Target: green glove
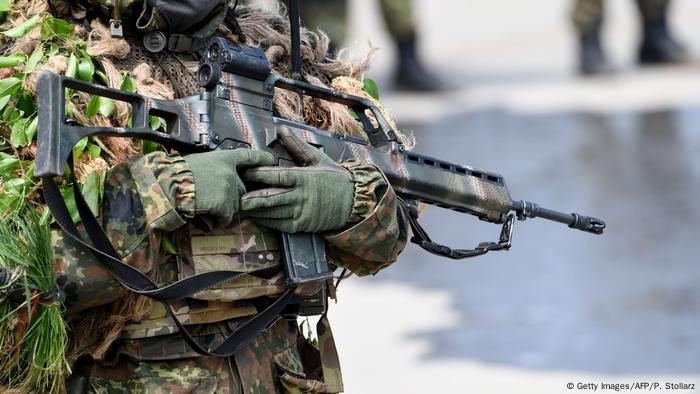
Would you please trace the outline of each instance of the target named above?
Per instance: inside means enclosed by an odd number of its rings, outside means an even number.
[[[244,185],[238,174],[237,167],[247,167],[265,165],[273,165],[277,163],[275,157],[267,152],[248,149],[237,149],[233,150],[223,150],[189,155],[184,157],[193,174],[195,186],[195,210],[197,215],[207,214],[216,216],[219,220],[219,224],[225,225],[231,222],[235,213],[239,210],[240,196],[247,192]]]
[[[241,211],[261,225],[284,232],[292,233],[303,232],[319,232],[339,229],[345,226],[350,216],[354,199],[354,183],[350,172],[339,165],[318,149],[312,147],[294,135],[290,129],[283,127],[277,135],[283,145],[302,167],[259,167],[247,170],[243,175],[246,182],[255,182],[264,184],[270,187],[246,193],[241,199]]]

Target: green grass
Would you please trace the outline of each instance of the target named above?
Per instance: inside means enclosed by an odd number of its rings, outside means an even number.
[[[22,212],[0,219],[0,265],[14,272],[12,283],[0,289],[0,293],[5,296],[0,303],[0,385],[10,388],[16,388],[26,392],[31,391],[46,393],[56,393],[61,391],[64,377],[70,372],[65,356],[67,340],[67,327],[62,315],[61,303],[42,296],[55,293],[54,268],[50,229],[49,225],[41,221],[40,216],[28,208]]]

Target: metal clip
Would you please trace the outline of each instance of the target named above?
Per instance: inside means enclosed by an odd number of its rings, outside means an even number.
[[[515,221],[515,215],[509,213],[507,220],[503,225],[499,240],[498,246],[490,250],[507,250],[511,248],[512,242],[513,233]]]
[[[476,250],[480,250],[486,253],[492,251],[509,250],[512,245],[512,240],[513,232],[515,221],[515,217],[513,214],[509,214],[506,221],[503,225],[501,231],[498,243],[492,242],[486,242],[479,244],[476,248]]]
[[[123,27],[120,21],[119,20],[111,19],[110,22],[110,33],[112,38],[123,38]]]
[[[113,19],[110,20],[110,33],[112,38],[123,38],[123,28],[121,20],[121,0],[114,0],[113,9]]]

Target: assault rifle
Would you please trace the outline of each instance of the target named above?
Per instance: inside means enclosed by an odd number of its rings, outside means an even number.
[[[415,209],[409,211],[414,233],[412,241],[431,253],[455,259],[478,256],[489,251],[510,249],[514,220],[538,217],[562,223],[579,230],[601,235],[606,225],[602,220],[574,213],[568,214],[547,209],[530,202],[512,199],[502,176],[407,151],[380,111],[371,101],[273,74],[262,49],[235,45],[222,38],[212,38],[197,74],[198,81],[205,91],[198,95],[171,101],[158,100],[81,81],[48,72],[43,73],[38,77],[39,129],[35,174],[39,177],[61,176],[75,144],[84,137],[94,135],[107,135],[148,139],[185,153],[222,149],[252,148],[269,151],[279,159],[280,165],[294,165],[293,160],[276,138],[281,130],[294,133],[319,148],[338,162],[354,158],[373,164],[384,172],[398,196],[412,209],[420,202],[472,215],[484,221],[503,225],[499,242],[485,242],[471,250],[447,248],[432,241],[418,224]],[[276,88],[293,90],[303,94],[346,105],[358,115],[367,135],[367,139],[337,134],[274,116],[272,100]],[[84,127],[67,120],[65,108],[65,89],[71,89],[92,95],[126,102],[132,107],[132,128]],[[287,234],[285,238],[288,258],[306,260],[310,257],[323,262],[322,242],[315,236]],[[302,265],[290,266],[289,281],[298,284],[316,276],[299,270]],[[166,121],[165,131],[152,130],[149,126],[149,116],[158,116]],[[370,112],[376,121],[376,127],[366,112]],[[313,252],[304,249],[313,245]]]
[[[578,214],[567,214],[543,208],[533,203],[512,199],[502,176],[407,151],[381,112],[371,101],[274,74],[262,49],[236,45],[220,37],[209,39],[197,75],[202,93],[173,101],[158,100],[81,81],[48,72],[40,74],[37,81],[39,121],[35,174],[43,179],[45,198],[60,226],[77,240],[82,236],[75,228],[52,177],[63,176],[74,145],[86,136],[101,135],[144,138],[185,153],[224,149],[250,148],[268,151],[277,157],[280,165],[295,165],[294,161],[278,140],[279,133],[294,133],[339,162],[354,158],[373,164],[383,171],[397,194],[413,231],[412,241],[430,253],[454,259],[461,259],[510,248],[515,221],[538,217],[562,223],[576,229],[600,235],[606,226],[602,220]],[[231,277],[203,274],[189,282],[183,294],[182,283],[160,289],[137,271],[122,263],[88,208],[76,187],[76,202],[92,245],[83,241],[123,284],[133,290],[162,301],[174,300],[192,292],[192,288],[216,285]],[[284,89],[345,105],[356,112],[368,138],[345,136],[278,117],[273,114],[273,96],[276,89]],[[418,222],[417,203],[425,203],[474,216],[481,220],[502,225],[499,241],[482,243],[473,249],[455,249],[433,242]],[[282,234],[284,268],[290,289],[309,282],[325,280],[331,277],[322,239],[319,234]],[[84,127],[66,118],[66,89],[129,103],[132,110],[132,126],[127,128],[105,127]],[[154,130],[149,127],[150,115],[165,119],[165,130]]]

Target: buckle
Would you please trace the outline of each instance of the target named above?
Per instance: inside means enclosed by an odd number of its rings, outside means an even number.
[[[152,53],[157,53],[161,52],[165,48],[168,43],[167,39],[164,33],[160,31],[153,31],[145,34],[143,38],[143,42],[145,49]]]
[[[123,36],[123,27],[122,23],[118,20],[114,19],[111,19],[110,22],[110,27],[109,25],[111,37],[116,38],[122,38]]]
[[[168,43],[168,50],[174,52],[186,52],[191,51],[194,42],[194,38],[181,34],[171,34]]]

